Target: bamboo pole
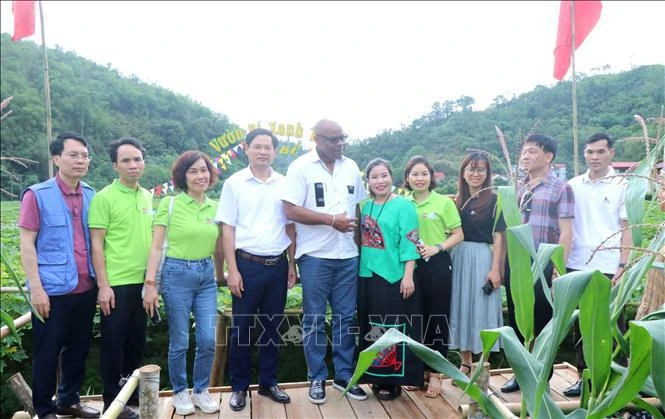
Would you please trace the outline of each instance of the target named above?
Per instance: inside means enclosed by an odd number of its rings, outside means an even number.
[[[579,148],[577,112],[576,82],[575,63],[575,51],[576,47],[575,34],[575,2],[574,0],[570,2],[571,12],[571,58],[572,80],[572,109],[573,123],[574,163],[574,176],[579,176]]]
[[[139,370],[139,417],[145,419],[155,419],[158,417],[160,373],[161,368],[157,365],[150,364],[142,367]]]
[[[32,401],[32,391],[31,389],[24,379],[21,373],[17,371],[17,373],[11,376],[7,381],[9,387],[14,393],[25,410],[29,413],[31,417],[36,415],[36,413]]]
[[[31,321],[32,313],[29,311],[18,318],[14,320],[14,326],[17,330],[23,327]],[[7,326],[3,326],[0,331],[0,340],[3,339],[11,333],[11,329]]]
[[[135,369],[132,374],[124,385],[121,390],[107,410],[104,413],[101,418],[104,419],[116,419],[122,411],[126,404],[129,398],[135,390],[138,384],[140,373],[139,369]]]
[[[480,368],[481,370],[480,374],[477,379],[476,383],[483,393],[487,393],[489,387],[490,369],[490,363],[485,361],[482,365],[477,362],[473,362],[470,374],[475,375],[477,369]],[[480,408],[477,402],[473,401],[469,406],[468,417],[473,418],[484,418],[486,417]]]
[[[47,156],[51,155],[49,151],[50,144],[52,140],[52,118],[51,109],[50,88],[48,66],[47,49],[45,39],[45,32],[43,8],[41,0],[38,1],[39,6],[41,31],[44,70],[44,84],[46,116],[47,142]],[[53,178],[53,163],[51,158],[47,157],[48,164],[48,172],[49,178]]]

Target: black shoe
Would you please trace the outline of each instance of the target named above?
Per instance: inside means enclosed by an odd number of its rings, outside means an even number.
[[[309,390],[308,397],[311,402],[315,404],[322,404],[326,402],[325,387],[325,381],[321,380],[313,380]]]
[[[71,406],[57,407],[57,415],[65,417],[90,418],[96,418],[100,417],[100,411],[90,406],[84,405],[79,402]]]
[[[580,377],[577,382],[568,388],[563,391],[563,395],[567,397],[579,397],[581,393],[582,385],[582,380]]]
[[[247,391],[233,391],[230,398],[229,403],[230,408],[234,411],[239,411],[243,409],[246,405]]]
[[[348,396],[356,400],[366,400],[368,397],[366,393],[359,385],[355,384],[355,385],[351,387],[347,393]],[[349,383],[349,380],[337,379],[333,381],[333,387],[341,391],[345,390]]]
[[[258,394],[270,397],[274,401],[278,403],[290,403],[290,398],[287,393],[282,390],[276,385],[269,387],[264,387],[259,384],[258,390]]]
[[[512,377],[514,378],[512,378],[503,385],[501,387],[501,392],[505,393],[509,393],[517,391],[520,389],[519,385],[516,380],[515,376]]]
[[[39,419],[58,419],[57,415],[54,413],[50,413],[44,416],[40,416]]]

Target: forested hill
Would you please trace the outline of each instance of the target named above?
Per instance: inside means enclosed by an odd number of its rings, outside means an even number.
[[[170,178],[169,171],[176,155],[187,149],[197,148],[211,154],[214,150],[206,143],[232,127],[226,116],[217,114],[189,98],[141,81],[134,77],[124,77],[109,65],[103,66],[61,49],[49,49],[48,53],[54,137],[62,130],[80,132],[91,143],[93,158],[86,181],[98,190],[114,178],[107,151],[108,142],[123,136],[132,136],[144,141],[148,154],[145,179],[141,183],[148,185],[159,184]],[[46,126],[43,94],[44,80],[41,47],[30,41],[12,42],[8,33],[1,34],[1,98],[14,97],[9,107],[14,112],[1,123],[2,156],[18,156],[40,161],[26,171],[15,165],[10,168],[15,172],[26,173],[18,183],[25,185],[48,177],[46,139]],[[3,172],[2,183],[5,190],[19,191],[21,185],[15,185]]]
[[[107,145],[111,141],[127,134],[143,141],[148,151],[146,171],[142,184],[149,187],[163,183],[170,178],[169,170],[176,156],[185,149],[198,148],[216,157],[208,141],[238,127],[230,122],[226,116],[214,112],[189,98],[141,81],[135,77],[124,77],[109,64],[103,66],[57,47],[48,51],[54,136],[64,130],[81,132],[91,144],[93,159],[86,181],[98,190],[115,178],[107,154]],[[453,182],[464,152],[469,147],[483,149],[497,155],[501,154],[494,127],[504,130],[511,153],[515,153],[519,139],[533,130],[553,136],[560,144],[557,162],[568,162],[572,173],[571,83],[566,81],[549,88],[539,85],[532,91],[511,99],[498,96],[486,111],[473,111],[474,99],[466,96],[455,99],[444,97],[432,106],[432,111],[399,130],[386,132],[347,147],[347,154],[357,160],[362,169],[371,158],[380,156],[391,161],[395,167],[397,184],[407,158],[415,154],[423,154],[430,158],[437,169],[448,173],[447,182]],[[12,42],[8,34],[1,34],[0,98],[14,97],[10,107],[13,113],[3,121],[1,129],[2,156],[23,157],[38,161],[25,169],[3,160],[3,168],[18,174],[20,179],[14,180],[2,170],[2,188],[17,193],[24,187],[47,177],[46,123],[43,96],[44,84],[41,48],[31,41]],[[579,132],[581,141],[592,132],[605,129],[617,138],[641,135],[641,130],[632,115],[639,114],[646,118],[659,116],[665,99],[665,65],[651,65],[616,74],[581,76],[578,85]],[[636,160],[644,157],[643,145],[637,142],[617,144],[618,160]],[[246,164],[245,157],[234,159],[223,173],[227,176]],[[284,172],[291,156],[279,155],[276,162],[277,169]],[[655,136],[655,123],[650,123],[650,133]]]
[[[396,131],[387,131],[348,147],[347,154],[356,160],[362,169],[371,158],[379,156],[392,162],[396,175],[401,178],[405,164],[410,156],[421,154],[429,158],[436,169],[446,172],[449,188],[455,181],[464,152],[469,148],[483,149],[503,158],[494,126],[504,131],[513,164],[519,141],[532,131],[552,136],[558,143],[558,152],[555,162],[567,163],[569,178],[573,171],[572,98],[570,81],[563,81],[550,88],[538,86],[532,91],[509,100],[501,96],[495,98],[491,106],[483,111],[473,111],[474,99],[467,96],[435,103],[430,113],[415,120],[408,126]],[[577,86],[578,118],[581,170],[585,168],[582,153],[584,139],[596,131],[605,130],[618,139],[642,135],[642,129],[633,117],[637,113],[646,119],[660,116],[665,102],[665,65],[648,65],[621,73],[590,76],[579,75]],[[616,146],[617,152],[616,161],[636,161],[645,157],[644,143],[635,141],[619,141]],[[651,138],[656,136],[656,121],[650,121],[648,125]]]

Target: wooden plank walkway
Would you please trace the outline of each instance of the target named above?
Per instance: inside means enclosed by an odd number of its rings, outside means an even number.
[[[210,392],[221,401],[220,412],[213,414],[205,414],[199,411],[185,418],[190,419],[245,418],[299,418],[333,419],[342,418],[399,418],[410,419],[433,418],[460,418],[458,409],[461,404],[468,404],[471,400],[461,389],[452,385],[450,379],[444,379],[441,395],[435,398],[427,398],[424,391],[403,391],[400,397],[391,401],[382,401],[376,398],[366,383],[361,386],[370,395],[366,401],[359,401],[348,398],[340,399],[340,392],[332,387],[332,381],[328,382],[326,387],[327,403],[315,405],[308,401],[309,382],[286,383],[279,386],[291,396],[291,403],[285,405],[272,402],[269,398],[256,394],[256,385],[250,386],[247,408],[239,412],[233,412],[228,405],[231,390],[228,386],[211,388]],[[577,379],[576,369],[568,363],[554,365],[554,373],[550,383],[553,398],[558,401],[577,400],[577,398],[570,399],[563,396],[563,390],[574,383]],[[505,403],[520,403],[521,392],[502,394],[499,387],[512,377],[512,370],[508,369],[491,370],[490,389]],[[183,416],[176,415],[171,405],[172,392],[160,392],[159,419],[183,419]],[[81,397],[91,405],[101,410],[102,402],[99,396]]]

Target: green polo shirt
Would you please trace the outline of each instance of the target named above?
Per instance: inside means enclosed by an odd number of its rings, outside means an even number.
[[[197,260],[209,257],[213,254],[219,231],[218,225],[214,220],[217,209],[217,202],[207,197],[204,202],[200,203],[185,193],[181,193],[174,197],[168,197],[161,200],[154,222],[155,225],[167,226],[168,249],[166,255],[173,258],[191,260]],[[170,220],[168,220],[168,207],[171,199],[175,199]]]
[[[143,283],[152,238],[152,222],[153,218],[152,195],[149,191],[139,186],[135,191],[123,185],[116,179],[93,197],[89,208],[88,223],[91,229],[105,229],[104,252],[107,278],[110,286],[114,286]]]
[[[409,197],[415,206],[418,217],[418,227],[420,238],[428,245],[432,246],[441,243],[446,240],[451,230],[461,226],[461,221],[459,213],[453,200],[446,196],[440,194],[435,191],[431,191],[427,199],[421,203],[416,202],[412,194]]]
[[[412,205],[405,198],[398,196],[381,205],[372,204],[371,198],[361,203],[361,250],[359,272],[360,277],[371,277],[373,272],[392,284],[401,280],[404,274],[405,262],[419,259],[420,255],[417,252],[416,244],[418,237],[416,214]]]

